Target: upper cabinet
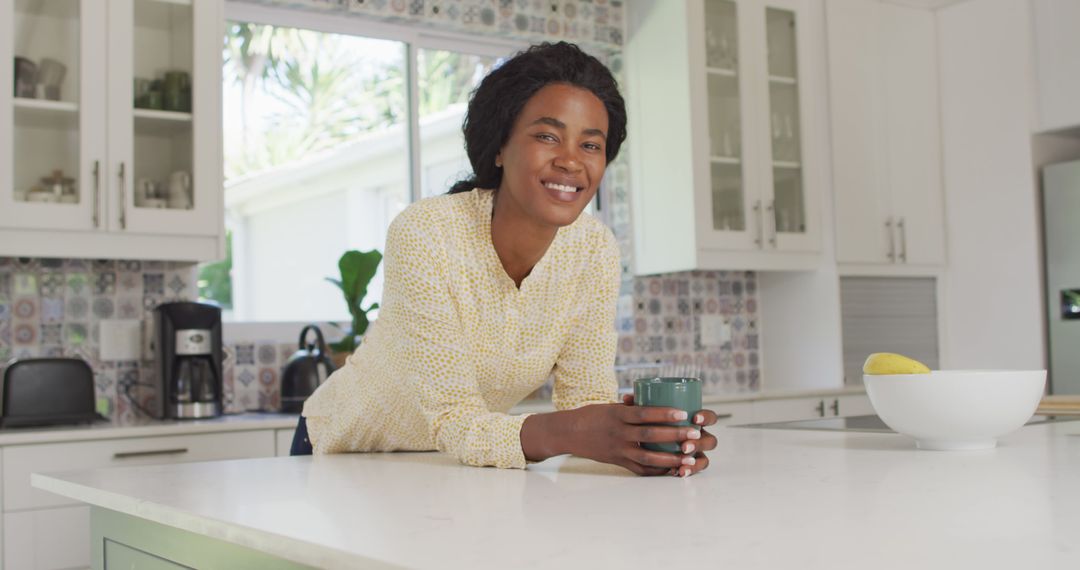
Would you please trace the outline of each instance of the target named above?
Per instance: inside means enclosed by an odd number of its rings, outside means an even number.
[[[646,0],[629,3],[629,26],[626,50],[627,101],[628,105],[636,270],[639,275],[699,269],[812,269],[820,262],[819,194],[807,164],[808,110],[816,91],[808,86],[811,33],[806,23],[807,3],[801,0],[696,0],[673,2]]]
[[[1038,124],[1037,131],[1055,131],[1080,127],[1080,60],[1077,56],[1080,52],[1080,3],[1075,0],[1033,0],[1034,36],[1039,101]]]
[[[0,255],[130,258],[192,260],[215,259],[222,250],[221,41],[223,34],[223,4],[218,0],[13,0],[0,6],[0,234]]]
[[[869,1],[826,0],[832,133],[836,255],[846,273],[932,274],[944,264],[944,212],[936,24],[933,11]]]

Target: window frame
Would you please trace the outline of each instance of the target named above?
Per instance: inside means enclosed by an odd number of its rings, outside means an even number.
[[[408,111],[407,115],[408,131],[410,203],[417,202],[421,194],[420,182],[421,172],[419,134],[419,101],[417,55],[418,49],[439,49],[480,56],[500,58],[507,57],[530,46],[530,42],[488,37],[478,38],[463,33],[376,21],[339,12],[321,12],[277,6],[263,5],[231,0],[225,3],[224,21],[248,22],[264,25],[298,28],[320,32],[402,42],[406,48],[406,59]],[[296,342],[299,330],[311,322],[303,321],[231,321],[222,323],[225,343],[264,341],[281,343]],[[329,341],[340,339],[339,331],[331,323],[315,321]],[[226,215],[222,188],[221,202],[223,224]],[[338,323],[348,326],[347,319]]]

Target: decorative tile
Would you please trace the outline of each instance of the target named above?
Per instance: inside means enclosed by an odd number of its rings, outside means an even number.
[[[254,344],[247,343],[245,344],[238,344],[233,348],[235,349],[236,365],[238,366],[255,365],[255,348]]]
[[[68,319],[75,320],[82,320],[88,318],[90,309],[90,300],[85,297],[72,297],[67,300],[67,304],[66,315]]]
[[[40,325],[27,323],[16,323],[13,328],[12,339],[14,346],[21,348],[28,348],[37,345],[40,335]]]
[[[61,323],[64,319],[64,310],[65,304],[62,298],[45,297],[41,299],[41,321],[44,323]]]
[[[100,296],[93,298],[92,309],[93,316],[99,319],[108,319],[113,317],[115,313],[115,302],[111,297]]]
[[[97,273],[95,275],[93,292],[97,295],[110,295],[115,293],[116,277],[116,273],[111,271]]]
[[[80,272],[70,272],[65,274],[66,284],[66,292],[67,296],[81,296],[89,293],[89,274]]]
[[[258,363],[263,366],[277,364],[278,358],[277,347],[273,344],[260,344],[257,348],[257,355]]]
[[[87,325],[79,323],[67,323],[63,325],[63,342],[65,346],[72,347],[77,347],[88,341],[88,334]]]
[[[145,295],[164,295],[164,273],[145,273],[143,276],[143,290]]]
[[[64,275],[61,271],[49,271],[51,272],[42,273],[39,280],[39,292],[42,297],[63,297],[65,284]]]
[[[59,323],[54,324],[44,324],[40,325],[40,331],[41,335],[40,342],[43,345],[49,345],[58,346],[63,343],[62,330],[63,325]]]
[[[38,315],[38,301],[36,297],[21,297],[14,300],[12,307],[12,314],[14,319],[19,320],[29,320],[36,319]]]

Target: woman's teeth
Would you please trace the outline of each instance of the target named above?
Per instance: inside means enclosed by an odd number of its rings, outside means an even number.
[[[545,183],[545,187],[563,192],[573,193],[578,191],[578,188],[572,186],[568,186],[554,183]]]

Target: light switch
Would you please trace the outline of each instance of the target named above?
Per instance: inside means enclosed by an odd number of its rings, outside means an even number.
[[[707,347],[719,347],[731,341],[731,327],[722,315],[701,315],[700,318],[699,332],[701,345]]]
[[[106,319],[99,322],[99,348],[101,360],[114,361],[122,361],[140,360],[142,353],[142,321],[132,319]]]

